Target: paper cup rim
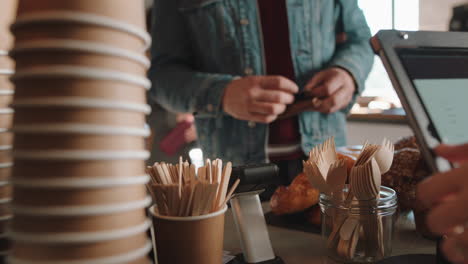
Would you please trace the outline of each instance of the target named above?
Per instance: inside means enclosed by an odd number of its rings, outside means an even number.
[[[11,145],[0,145],[0,151],[12,150],[13,148],[13,146]]]
[[[105,135],[134,136],[149,137],[151,133],[150,129],[146,126],[142,128],[115,126],[96,125],[92,125],[81,123],[70,124],[64,123],[63,124],[59,123],[45,123],[47,124],[31,125],[15,125],[12,130],[14,132],[17,134],[49,134],[53,133],[62,134],[72,134],[95,135]]]
[[[0,69],[0,75],[12,75],[16,72],[14,70],[8,69]]]
[[[150,154],[148,151],[124,151],[90,150],[49,150],[45,151],[39,150],[21,150],[17,149],[13,151],[13,157],[22,160],[61,160],[70,161],[77,160],[75,161],[92,160],[130,160],[134,159],[141,160],[145,160],[149,158]]]
[[[142,113],[147,115],[151,112],[151,108],[148,104],[132,103],[113,100],[100,99],[81,97],[39,97],[41,98],[19,99],[15,100],[12,104],[12,107],[16,109],[23,108],[49,108],[53,107],[68,108],[82,108],[105,109],[119,110]]]
[[[55,261],[45,260],[41,261],[29,260],[24,260],[10,256],[8,258],[8,263],[15,264],[122,264],[130,262],[141,258],[146,256],[150,252],[152,248],[152,243],[148,239],[144,246],[136,250],[123,254],[115,256],[99,258],[92,259],[76,260],[61,260]]]
[[[152,201],[151,197],[147,196],[146,198],[142,200],[125,203],[110,204],[104,205],[80,206],[56,206],[52,207],[24,206],[18,205],[13,202],[12,205],[12,210],[15,214],[19,215],[42,216],[58,217],[81,216],[91,216],[112,214],[117,213],[126,212],[134,210],[146,208],[150,205]]]
[[[38,40],[22,43],[18,43],[10,53],[12,58],[16,58],[17,54],[48,50],[64,50],[70,52],[84,52],[110,56],[124,58],[138,63],[148,69],[150,65],[150,60],[144,55],[127,49],[115,47],[90,41],[76,40],[59,39],[57,40]]]
[[[13,215],[3,215],[5,216],[0,216],[0,221],[4,221],[11,220],[13,217]]]
[[[155,210],[157,206],[155,205],[154,205],[150,207],[150,214],[154,217],[158,219],[172,221],[186,222],[203,220],[211,218],[216,217],[223,214],[227,211],[228,207],[226,204],[222,209],[212,213],[204,215],[198,216],[177,217],[175,216],[163,216],[158,214]]]
[[[13,198],[2,198],[4,199],[0,199],[0,204],[3,204],[1,205],[11,203],[12,199]]]
[[[145,220],[144,222],[138,225],[120,229],[91,232],[77,232],[57,233],[53,232],[47,233],[32,233],[11,231],[7,234],[15,241],[39,244],[47,244],[90,243],[95,243],[108,241],[122,239],[146,232],[151,227],[151,220]]]
[[[0,163],[0,169],[6,168],[10,168],[13,167],[14,163],[13,162],[10,162],[6,163]]]
[[[151,36],[143,29],[137,26],[119,20],[104,16],[81,12],[61,11],[40,11],[38,12],[24,14],[17,17],[15,21],[11,26],[11,29],[14,33],[17,28],[31,24],[38,24],[62,22],[80,23],[109,28],[128,33],[137,37],[143,40],[142,51],[146,51],[149,47],[151,43]]]
[[[14,95],[15,91],[14,93],[14,90],[1,90],[0,88],[0,96],[5,96]]]
[[[89,79],[104,81],[119,81],[143,87],[148,90],[151,86],[151,82],[146,77],[134,74],[101,68],[95,67],[74,66],[68,65],[55,65],[53,66],[49,66],[33,67],[16,72],[11,78],[13,82],[18,80],[32,78],[58,78],[67,77]]]
[[[12,179],[13,186],[17,186],[22,188],[47,189],[63,189],[61,188],[70,189],[92,189],[103,188],[122,187],[136,185],[143,185],[149,182],[151,176],[147,175],[142,175],[140,176],[136,176],[124,178],[113,178],[109,177],[95,178],[66,178],[38,179],[34,179],[26,178],[18,176]]]
[[[0,115],[9,114],[14,114],[14,109],[10,108],[0,108]]]

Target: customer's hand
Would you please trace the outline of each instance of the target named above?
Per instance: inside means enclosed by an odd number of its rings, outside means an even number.
[[[237,119],[265,123],[272,123],[279,115],[285,111],[287,105],[293,103],[294,99],[294,94],[298,92],[298,86],[292,81],[284,77],[278,76],[252,76],[239,79],[233,81],[226,87],[223,98],[223,110],[230,115]]]
[[[450,146],[442,145],[435,150],[438,155],[447,159],[452,162],[460,163],[460,167],[452,170],[448,172],[435,175],[420,184],[417,191],[419,200],[430,209],[427,220],[427,224],[432,231],[438,234],[446,236],[443,246],[443,251],[451,261],[458,263],[468,263],[468,162],[468,144],[459,146]]]
[[[307,92],[309,92],[314,96],[323,99],[320,103],[314,102],[315,111],[326,113],[333,113],[347,107],[351,101],[355,92],[356,88],[355,80],[354,79],[349,72],[341,68],[336,67],[332,67],[316,74],[303,89]]]

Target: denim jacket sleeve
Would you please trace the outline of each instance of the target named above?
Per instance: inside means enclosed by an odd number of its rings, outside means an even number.
[[[151,67],[149,71],[149,77],[152,82],[152,87],[149,93],[149,100],[154,100],[169,110],[176,112],[196,112],[200,117],[205,116],[211,117],[218,116],[222,111],[221,102],[224,90],[227,84],[232,81],[235,77],[227,74],[214,74],[198,72],[193,69],[194,61],[191,49],[189,33],[184,23],[184,19],[179,13],[177,0],[156,0],[153,9],[152,41],[151,54]]]
[[[342,17],[344,26],[344,30],[347,36],[346,42],[337,46],[337,49],[330,63],[330,66],[338,66],[344,68],[352,74],[357,84],[357,94],[360,94],[364,89],[364,84],[372,67],[374,59],[374,55],[369,42],[371,37],[371,33],[363,13],[358,5],[357,0],[341,0],[342,12]]]

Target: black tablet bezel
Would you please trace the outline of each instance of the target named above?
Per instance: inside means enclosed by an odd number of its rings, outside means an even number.
[[[400,49],[435,48],[446,49],[468,49],[468,33],[416,31],[418,32],[405,32],[393,30],[384,30],[377,33],[371,40],[371,44],[376,54],[379,55],[386,69],[392,83],[401,101],[406,113],[409,123],[413,130],[417,140],[420,145],[422,154],[430,168],[434,172],[449,170],[453,166],[448,161],[436,156],[432,150],[441,143],[435,138],[427,128],[431,125],[431,120],[426,111],[425,107],[418,94],[409,75],[406,70],[402,61],[397,51]]]

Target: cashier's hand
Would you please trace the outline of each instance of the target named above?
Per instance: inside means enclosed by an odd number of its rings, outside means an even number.
[[[444,252],[451,261],[457,263],[468,263],[468,165],[468,144],[459,146],[452,146],[442,145],[435,150],[438,155],[460,165],[461,166],[446,173],[437,174],[428,179],[420,184],[417,191],[419,201],[430,209],[427,220],[429,228],[435,233],[446,236],[443,246]]]
[[[356,90],[356,86],[355,81],[351,74],[342,68],[332,67],[316,74],[305,87],[304,90],[311,93],[313,96],[323,99],[320,101],[314,101],[313,104],[314,109],[313,110],[324,113],[333,113],[338,111],[347,107],[351,101]]]
[[[282,114],[285,110],[287,105],[293,103],[294,99],[294,94],[298,92],[298,87],[293,81],[281,76],[251,76],[238,79],[233,81],[226,87],[223,98],[223,110],[230,115],[237,119],[262,123],[270,123],[277,119],[278,115]]]

